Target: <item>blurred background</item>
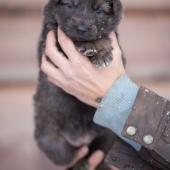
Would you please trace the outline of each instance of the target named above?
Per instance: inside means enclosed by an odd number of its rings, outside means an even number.
[[[27,1],[21,0],[0,0],[0,170],[47,170],[53,170],[57,168],[40,152],[35,143],[33,137],[33,106],[32,97],[35,91],[36,86],[37,72],[36,48],[41,26],[42,18],[41,13],[43,6],[46,2],[45,0],[31,0]],[[125,7],[125,11],[124,18],[119,28],[121,43],[127,59],[127,70],[129,74],[136,82],[148,87],[163,96],[170,99],[170,0],[141,0],[143,1],[130,0],[122,1]]]

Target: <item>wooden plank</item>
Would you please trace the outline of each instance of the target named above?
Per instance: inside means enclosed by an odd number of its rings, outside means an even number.
[[[0,168],[2,170],[58,170],[62,170],[55,166],[52,162],[47,159],[44,154],[40,151],[35,142],[33,133],[34,127],[34,121],[33,123],[34,113],[32,97],[35,92],[35,86],[17,86],[15,87],[0,87],[0,142],[0,161],[1,159]]]
[[[143,79],[157,79],[165,78],[170,79],[170,71],[169,67],[170,63],[170,16],[164,17],[154,16],[138,16],[138,17],[130,15],[130,16],[126,15],[120,26],[120,35],[121,43],[126,55],[127,61],[127,69],[129,74],[136,78]]]
[[[134,0],[122,0],[123,5],[124,3],[125,8],[130,9],[170,9],[170,1],[168,0],[144,0],[140,1]],[[12,9],[18,8],[29,9],[27,8],[34,9],[41,9],[43,5],[48,1],[46,0],[37,0],[39,1],[31,0],[27,1],[21,0],[1,0],[0,3],[0,7],[4,7]]]
[[[0,87],[0,144],[0,161],[1,159],[0,168],[2,170],[63,170],[55,166],[52,162],[48,160],[42,152],[38,148],[33,137],[33,131],[34,127],[33,123],[34,111],[32,101],[32,97],[35,92],[35,86],[18,86],[14,87],[14,86],[6,87]],[[169,89],[170,85],[170,82],[160,83],[144,83],[145,86],[170,99],[170,93]]]
[[[1,53],[0,58],[0,81],[3,82],[9,81],[14,82],[19,80],[21,82],[28,82],[32,80],[36,79],[37,71],[37,49],[38,39],[41,28],[41,21],[40,16],[8,17],[3,17],[0,17],[0,49]]]
[[[127,59],[127,69],[129,74],[137,79],[150,79],[161,78],[165,79],[170,78],[170,72],[169,68],[170,62],[170,42],[169,44],[170,36],[170,15],[162,17],[153,15],[147,16],[140,16],[126,15],[120,27],[120,31],[121,43],[125,52]],[[36,80],[38,70],[36,56],[36,50],[37,46],[38,38],[41,28],[41,18],[38,16],[28,16],[8,17],[0,16],[0,49],[1,53],[0,58],[0,82],[28,82]]]
[[[157,9],[155,10],[170,9],[170,1],[168,0],[140,0],[142,1],[138,0],[124,0],[126,1],[122,1],[125,7],[125,8],[130,9],[141,9],[139,10],[143,9],[148,10],[146,9],[152,10],[150,9],[154,10]]]
[[[2,7],[12,9],[13,7],[13,9],[17,8],[21,8],[26,9],[26,8],[35,9],[39,9],[48,1],[46,0],[37,0],[39,1],[33,0],[26,1],[22,0],[1,0],[0,3],[0,7]]]

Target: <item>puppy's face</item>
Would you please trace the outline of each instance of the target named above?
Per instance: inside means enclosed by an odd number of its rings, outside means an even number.
[[[72,40],[79,41],[93,41],[101,38],[108,35],[110,32],[115,30],[121,18],[122,8],[122,4],[121,6],[120,0],[51,0],[48,7],[49,7],[46,14],[50,17],[51,20],[53,25],[56,23],[56,27],[58,24],[62,29]]]

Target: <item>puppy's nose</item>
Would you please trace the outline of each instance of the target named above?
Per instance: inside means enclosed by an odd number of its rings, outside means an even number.
[[[88,27],[84,25],[80,25],[77,27],[77,31],[82,34],[86,33],[88,31]]]

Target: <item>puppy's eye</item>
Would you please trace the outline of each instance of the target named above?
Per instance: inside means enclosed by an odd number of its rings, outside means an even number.
[[[102,9],[98,9],[97,11],[96,9],[96,14],[99,15],[104,14],[104,11]]]
[[[72,9],[76,7],[73,3],[65,3],[63,2],[60,4],[66,8]]]
[[[70,4],[65,6],[70,9],[71,9],[75,7],[74,5]]]

